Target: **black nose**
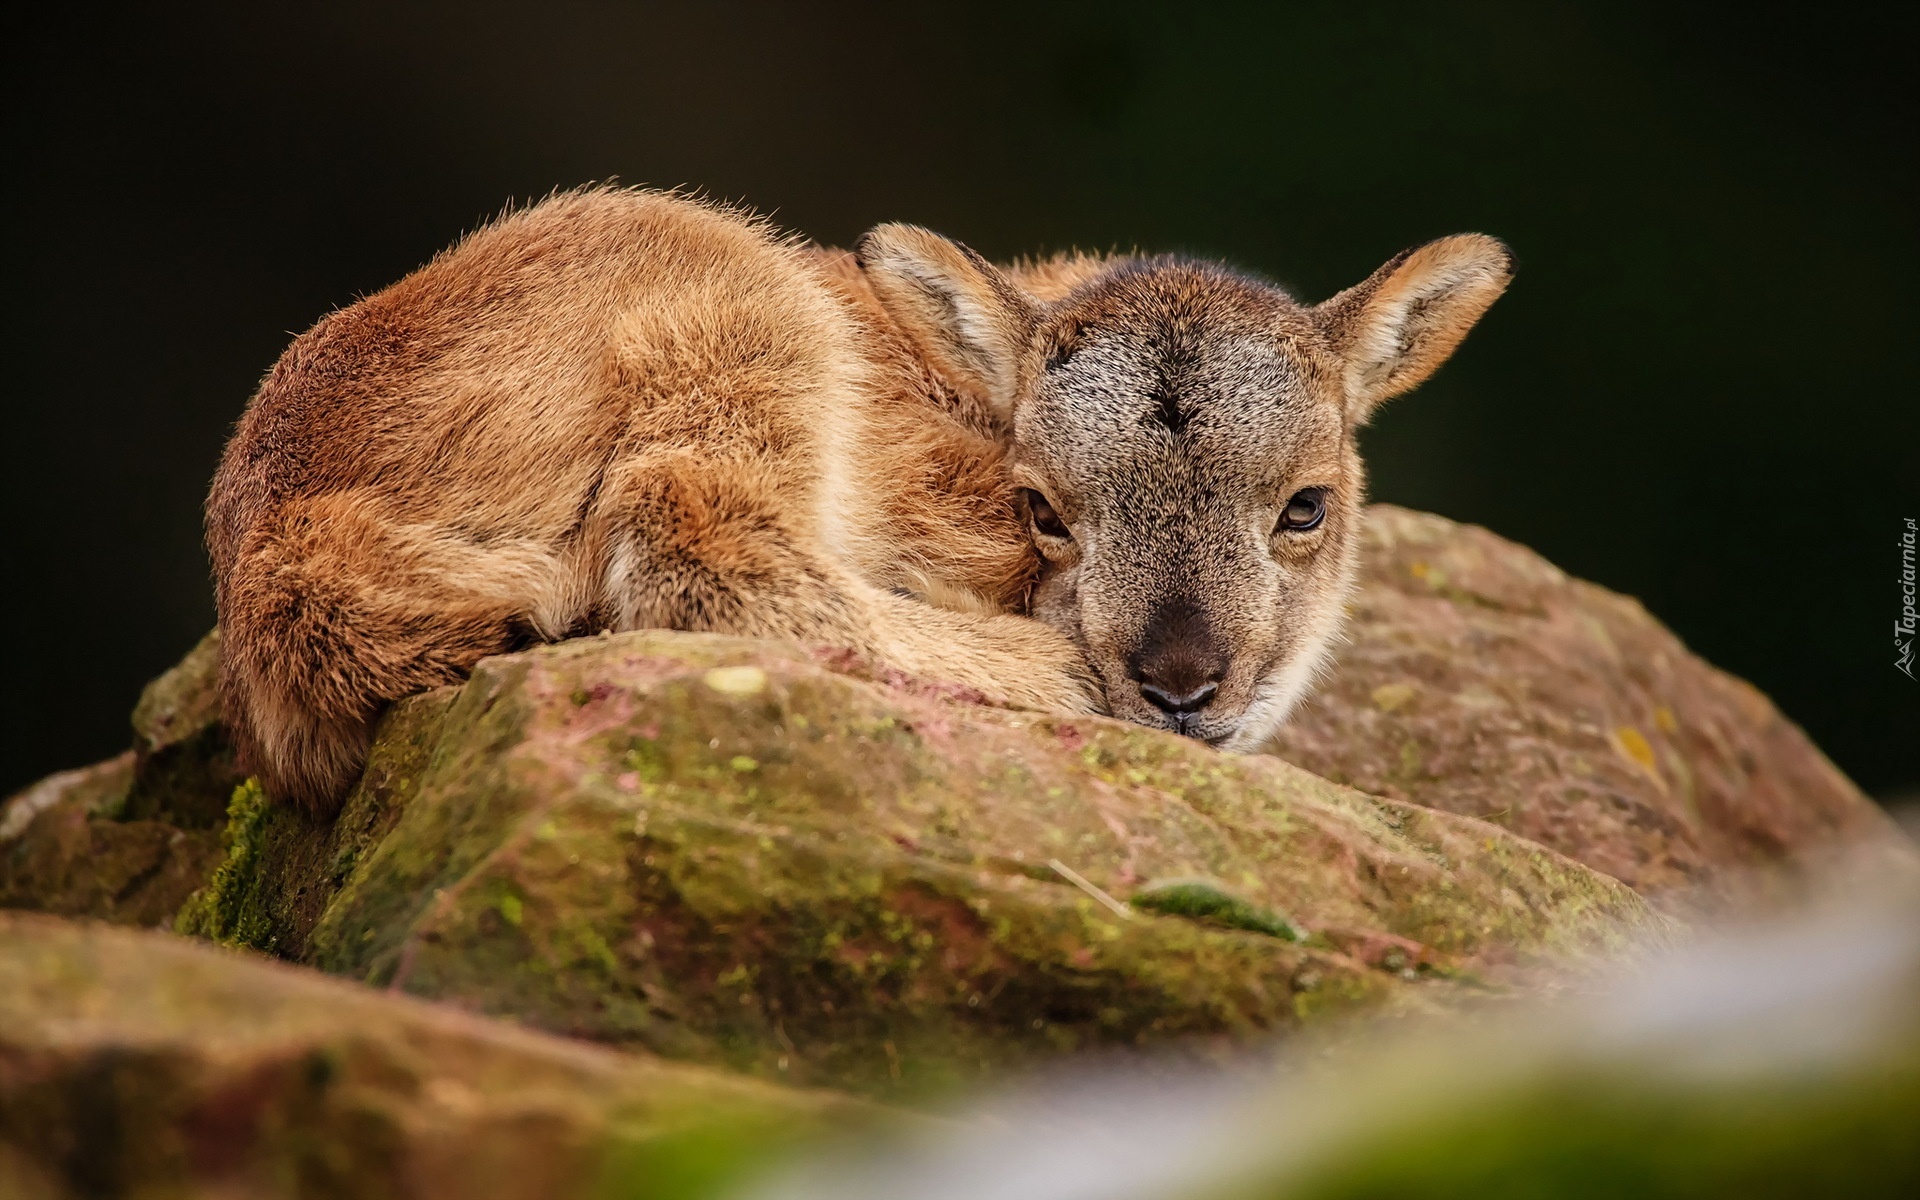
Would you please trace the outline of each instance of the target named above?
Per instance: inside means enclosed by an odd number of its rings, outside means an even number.
[[[1194,690],[1179,694],[1172,694],[1153,684],[1142,682],[1140,686],[1141,694],[1147,701],[1163,711],[1175,715],[1191,714],[1208,706],[1218,689],[1216,682],[1208,682]]]
[[[1178,598],[1159,608],[1146,623],[1139,649],[1128,664],[1145,700],[1167,714],[1185,718],[1205,708],[1215,696],[1227,670],[1228,657],[1198,606]]]

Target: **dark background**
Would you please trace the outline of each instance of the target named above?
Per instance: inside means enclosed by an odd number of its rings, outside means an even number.
[[[1900,519],[1920,515],[1915,439],[1916,204],[1911,110],[1916,8],[1821,5],[1758,12],[1606,3],[1135,5],[502,4],[159,6],[147,16],[97,14],[9,30],[6,77],[11,220],[6,329],[7,668],[0,789],[117,751],[136,692],[211,624],[199,505],[228,427],[286,340],[327,310],[392,281],[506,202],[595,179],[690,185],[774,211],[784,224],[836,244],[885,219],[920,221],[997,256],[1074,246],[1177,249],[1234,260],[1320,299],[1413,242],[1462,229],[1498,233],[1519,252],[1519,282],[1437,379],[1385,411],[1365,438],[1378,497],[1482,523],[1646,604],[1701,653],[1769,691],[1866,789],[1887,797],[1920,789],[1920,687],[1892,669]]]

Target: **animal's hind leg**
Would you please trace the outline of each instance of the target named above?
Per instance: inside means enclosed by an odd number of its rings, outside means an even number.
[[[373,722],[387,702],[463,678],[479,659],[557,634],[563,574],[552,559],[522,544],[477,545],[450,532],[390,523],[349,494],[294,504],[249,534],[219,590],[223,701],[246,768],[260,776],[270,794],[320,816],[330,816],[364,763]]]
[[[615,629],[666,628],[786,639],[852,649],[877,663],[918,676],[966,685],[997,701],[1059,711],[1089,711],[1097,694],[1078,649],[1053,629],[1022,617],[968,615],[934,607],[869,585],[824,553],[806,526],[806,506],[786,503],[779,478],[742,462],[715,463],[690,451],[652,452],[620,464],[604,479],[591,536],[602,571],[599,622]]]

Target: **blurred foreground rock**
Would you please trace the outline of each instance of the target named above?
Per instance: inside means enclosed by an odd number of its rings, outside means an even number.
[[[173,936],[0,912],[0,1194],[15,1200],[60,1197],[288,1196],[372,1200],[684,1195],[737,1175],[800,1137],[871,1120],[867,1107],[829,1094],[776,1088],[712,1070],[603,1051]]]
[[[1840,1197],[1905,1199],[1920,1193],[1920,898],[1905,872],[1884,873],[1871,859],[1846,861],[1814,883],[1829,894],[1810,912],[1695,937],[1626,971],[1596,994],[1505,1008],[1495,1020],[1421,1021],[1328,1047],[1295,1045],[1227,1071],[1142,1070],[1139,1063],[1084,1066],[962,1106],[934,1136],[881,1139],[854,1153],[819,1154],[746,1193],[750,1200],[970,1200],[974,1197],[1078,1197],[1087,1200],[1529,1200]]]

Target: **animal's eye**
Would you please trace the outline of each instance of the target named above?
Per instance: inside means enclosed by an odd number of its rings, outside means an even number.
[[[1301,490],[1290,498],[1278,521],[1276,532],[1305,532],[1317,528],[1323,521],[1326,510],[1326,489],[1316,487]]]
[[[1035,489],[1021,489],[1035,529],[1046,536],[1070,540],[1072,536],[1068,527],[1048,500]]]

